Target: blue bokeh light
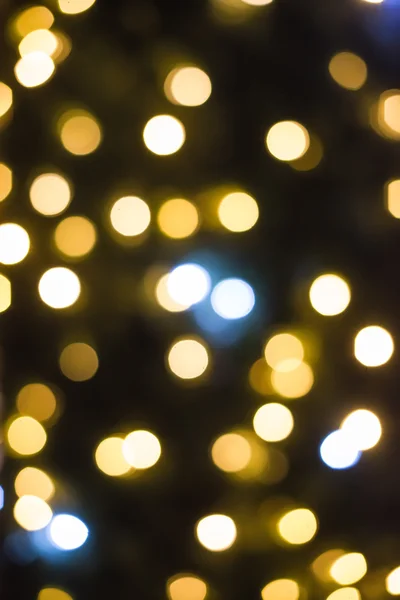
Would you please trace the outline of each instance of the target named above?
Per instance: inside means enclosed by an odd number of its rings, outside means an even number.
[[[356,464],[360,458],[362,453],[358,449],[355,443],[350,436],[346,434],[343,430],[338,430],[329,434],[322,442],[320,448],[320,455],[324,463],[332,469],[346,469]]]
[[[230,320],[241,319],[248,315],[254,307],[255,303],[255,296],[253,290],[249,284],[243,280],[236,278],[231,278],[220,281],[215,287],[211,295],[211,303],[214,310],[218,315],[225,319]]]
[[[86,541],[89,534],[89,530],[83,521],[77,517],[69,514],[59,514],[54,516],[47,530],[49,539],[54,546],[59,549],[65,551],[74,550],[82,546]]]

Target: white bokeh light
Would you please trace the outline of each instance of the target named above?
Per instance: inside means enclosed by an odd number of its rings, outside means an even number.
[[[353,439],[358,449],[364,451],[372,448],[377,444],[382,434],[382,429],[379,418],[375,414],[368,410],[364,409],[358,409],[347,416],[342,423],[340,427],[342,431],[343,431]]]
[[[211,303],[214,310],[218,315],[225,319],[239,319],[248,315],[253,309],[255,302],[255,296],[253,290],[249,284],[240,279],[233,278],[224,280],[217,284],[214,289],[211,296]]]
[[[394,349],[394,344],[393,339],[389,332],[380,326],[373,325],[366,327],[359,331],[354,340],[354,353],[357,360],[366,367],[376,367],[385,364],[392,356]]]
[[[323,441],[320,447],[320,455],[324,463],[332,469],[345,469],[350,467],[357,463],[361,455],[356,443],[349,435],[342,430],[337,430],[328,435]]]
[[[188,307],[201,301],[206,297],[209,292],[211,285],[210,277],[207,271],[199,265],[192,263],[181,265],[172,270],[168,277],[167,284],[168,293],[175,302]]]
[[[89,531],[86,525],[78,518],[72,515],[66,514],[59,514],[52,519],[49,528],[49,535],[53,544],[62,550],[73,550],[82,546],[86,541],[89,534]]]

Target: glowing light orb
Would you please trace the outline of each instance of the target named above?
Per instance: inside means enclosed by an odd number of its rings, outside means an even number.
[[[114,229],[123,236],[137,236],[144,232],[148,227],[151,220],[151,215],[149,207],[145,201],[138,197],[132,196],[127,196],[119,199],[113,205],[110,214],[111,223]]]
[[[207,586],[205,582],[197,576],[186,574],[181,574],[170,579],[167,584],[167,592],[169,600],[204,600],[207,594]]]
[[[57,588],[52,588],[48,587],[42,589],[39,593],[37,600],[73,600],[72,596],[66,592]]]
[[[387,576],[385,580],[385,584],[386,590],[389,594],[394,595],[400,595],[400,567],[396,567],[395,569],[390,572]]]
[[[37,177],[32,184],[29,192],[31,204],[36,211],[47,216],[53,216],[62,213],[68,206],[71,200],[72,193],[71,188],[67,180],[61,175],[54,173],[46,173]]]
[[[91,346],[85,343],[72,343],[65,347],[61,353],[59,361],[61,370],[64,375],[73,381],[79,382],[91,379],[97,372],[99,364],[97,353]]]
[[[298,585],[296,581],[288,579],[279,579],[269,583],[263,588],[261,592],[262,600],[298,600],[300,596],[300,590]]]
[[[354,353],[357,360],[366,367],[376,367],[385,364],[392,356],[394,349],[394,344],[393,339],[389,332],[380,326],[368,326],[359,331],[354,340]]]
[[[181,312],[187,309],[191,305],[184,305],[177,302],[171,297],[168,288],[168,282],[169,274],[167,273],[160,278],[156,286],[155,293],[157,301],[161,307],[170,312]]]
[[[7,432],[7,439],[9,447],[18,454],[26,456],[36,454],[43,448],[47,440],[46,432],[41,424],[30,416],[22,416],[16,418],[10,425]]]
[[[358,90],[364,85],[367,79],[367,66],[363,59],[353,53],[347,52],[341,52],[332,57],[329,63],[329,72],[333,79],[341,86],[349,90]]]
[[[123,475],[127,473],[131,470],[131,465],[126,460],[123,454],[123,447],[124,439],[119,437],[111,437],[103,440],[97,447],[95,453],[95,460],[99,469],[106,474],[114,477]]]
[[[302,397],[310,391],[314,382],[314,376],[311,368],[307,363],[303,362],[298,366],[290,371],[272,371],[271,376],[271,384],[277,394],[290,399]]]
[[[259,210],[258,205],[255,199],[249,195],[243,192],[232,192],[223,197],[218,207],[218,217],[222,225],[227,229],[233,232],[242,232],[247,231],[255,225],[259,217]]]
[[[6,277],[0,273],[0,313],[8,309],[11,305],[12,297],[11,284],[10,280]]]
[[[226,550],[232,546],[237,536],[237,531],[235,523],[231,517],[220,514],[214,514],[205,517],[200,520],[197,525],[196,530],[197,537],[200,543],[207,549],[211,551],[217,552]]]
[[[212,460],[217,467],[226,472],[233,473],[241,471],[247,467],[252,457],[252,451],[250,443],[242,435],[234,433],[229,433],[221,436],[212,444],[211,452]]]
[[[293,161],[298,159],[305,154],[310,144],[310,138],[308,132],[305,127],[298,123],[293,121],[283,121],[277,123],[271,127],[266,136],[266,146],[271,155],[282,161]]]
[[[54,63],[51,57],[44,52],[39,51],[35,51],[21,57],[15,66],[14,73],[18,82],[25,87],[30,88],[37,87],[45,83],[52,75],[55,69]]]
[[[361,600],[361,595],[359,591],[355,588],[351,587],[345,587],[334,591],[328,596],[327,600]]]
[[[337,559],[336,560],[331,567],[330,572],[332,578],[341,585],[350,585],[357,582],[364,577],[367,572],[367,563],[363,554],[354,552],[345,554]]]
[[[158,155],[169,155],[178,151],[184,143],[185,139],[185,130],[181,122],[177,119],[169,115],[157,115],[148,121],[144,129],[143,134],[144,143],[150,151]]]
[[[85,256],[91,252],[95,245],[97,240],[97,235],[95,226],[90,220],[85,217],[79,216],[73,216],[63,219],[57,226],[54,233],[55,245],[60,252],[66,256],[76,258]]]
[[[332,581],[330,574],[330,569],[335,560],[346,553],[341,549],[332,549],[326,551],[320,555],[315,559],[311,565],[312,570],[315,576],[321,581],[326,583]]]
[[[400,179],[396,179],[391,181],[387,183],[386,188],[386,204],[388,210],[392,216],[398,219],[400,218]]]
[[[211,303],[214,310],[218,315],[225,319],[231,320],[243,318],[251,312],[255,303],[255,296],[252,288],[248,283],[240,279],[233,278],[220,281],[215,287],[211,295]]]
[[[4,163],[0,163],[0,202],[6,199],[10,193],[12,189],[13,182],[13,178],[11,169]]]
[[[281,538],[290,544],[297,545],[303,544],[309,542],[316,534],[318,526],[317,520],[314,514],[311,510],[303,508],[291,510],[287,513],[279,520],[277,528]]]
[[[354,439],[352,439],[344,430],[337,430],[328,435],[323,441],[320,447],[320,455],[324,463],[331,468],[336,469],[346,469],[356,464],[361,456],[361,454]]]
[[[12,90],[9,86],[2,82],[0,82],[0,118],[4,116],[8,111],[11,107],[13,102],[13,94]]]
[[[45,528],[51,520],[52,516],[52,511],[49,505],[42,499],[33,495],[25,495],[18,499],[14,506],[13,514],[16,521],[23,529],[30,531],[36,531]]]
[[[94,5],[96,0],[58,0],[58,5],[59,9],[62,13],[71,15],[78,14],[84,12],[90,8]]]
[[[4,223],[0,225],[0,263],[9,265],[21,262],[28,254],[30,247],[30,241],[29,236],[25,229],[19,225],[14,223]]]
[[[199,218],[197,209],[190,201],[183,199],[172,199],[165,202],[161,207],[157,216],[157,221],[161,231],[168,237],[175,239],[181,239],[191,236],[196,230],[199,223]]]
[[[289,409],[281,404],[277,403],[271,403],[263,405],[256,411],[253,421],[254,432],[262,439],[269,442],[277,442],[286,439],[290,434],[294,425],[293,415]]]
[[[54,33],[46,29],[38,29],[31,32],[24,37],[20,43],[18,48],[21,56],[22,57],[28,54],[37,51],[42,52],[52,57],[56,51],[58,46],[58,40]]]
[[[349,287],[343,278],[333,274],[324,274],[315,279],[310,288],[309,295],[311,304],[317,312],[325,316],[332,316],[340,314],[346,309],[350,302],[351,296]]]
[[[183,339],[173,344],[169,351],[167,359],[170,370],[178,377],[182,379],[194,379],[199,377],[206,371],[209,361],[207,349],[203,344],[196,340],[192,339]]]
[[[39,383],[31,383],[23,387],[18,393],[16,401],[17,407],[20,413],[32,417],[38,421],[45,421],[52,417],[56,410],[57,405],[55,393],[46,385]]]
[[[155,465],[158,461],[161,455],[161,445],[157,437],[151,432],[144,430],[137,430],[130,433],[124,440],[122,448],[123,456],[129,465],[137,469],[147,469]]]
[[[191,66],[185,66],[173,69],[166,78],[164,85],[164,90],[167,97],[173,103],[191,107],[199,106],[205,103],[211,95],[212,87],[210,78],[205,72],[197,67]]]
[[[22,38],[29,34],[32,31],[39,29],[50,29],[54,22],[54,17],[50,10],[44,6],[34,6],[20,12],[13,23],[13,28],[18,38]]]
[[[74,304],[79,297],[81,290],[80,282],[78,277],[74,272],[67,268],[63,267],[56,267],[48,270],[43,274],[39,282],[39,294],[44,303],[53,308],[60,309],[68,307]]]
[[[65,551],[74,550],[82,546],[86,541],[89,534],[89,530],[82,520],[72,515],[66,514],[60,514],[53,517],[49,527],[49,536],[53,544],[60,549]]]
[[[288,333],[281,333],[270,338],[265,347],[264,353],[267,364],[276,371],[283,372],[288,372],[292,371],[300,366],[304,357],[304,350],[303,345],[297,337]]]
[[[167,281],[167,287],[170,297],[176,302],[181,305],[189,307],[203,300],[209,292],[211,285],[210,277],[207,271],[199,265],[192,263],[189,263],[178,266],[169,273]]]
[[[20,497],[27,495],[35,496],[45,501],[49,500],[55,494],[55,488],[52,479],[42,470],[32,467],[26,467],[17,474],[14,484],[16,494]]]
[[[60,138],[62,144],[67,151],[77,156],[84,156],[92,153],[98,148],[102,140],[102,130],[97,120],[88,111],[72,109],[63,114],[58,123]]]
[[[360,409],[351,413],[345,418],[340,427],[354,442],[358,450],[363,451],[373,448],[380,440],[382,433],[382,427],[379,419],[375,414],[368,410]]]

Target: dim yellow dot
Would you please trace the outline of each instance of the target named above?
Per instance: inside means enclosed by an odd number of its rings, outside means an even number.
[[[85,343],[72,343],[65,347],[62,352],[59,360],[60,364],[60,368],[64,375],[70,379],[77,382],[85,381],[92,378],[97,372],[99,364],[97,353],[91,346]]]
[[[143,134],[144,143],[150,151],[158,155],[169,155],[178,151],[182,146],[185,140],[185,130],[181,122],[173,116],[167,115],[157,115],[148,121],[144,129]]]
[[[324,274],[315,279],[310,288],[309,295],[311,304],[317,312],[325,316],[332,316],[340,314],[346,309],[350,302],[351,297],[350,288],[344,279],[334,274]]]
[[[88,218],[80,216],[73,216],[63,219],[57,226],[54,233],[54,239],[57,249],[64,255],[72,258],[76,258],[85,256],[91,252],[96,244],[97,236],[96,229],[94,225]]]
[[[359,409],[349,414],[340,425],[340,428],[348,434],[352,441],[356,446],[358,450],[363,451],[373,448],[380,440],[382,433],[382,427],[379,419],[375,414],[368,410],[364,409]]]
[[[76,14],[84,12],[90,8],[94,5],[96,0],[58,0],[58,6],[60,11],[65,14]]]
[[[71,187],[67,180],[61,175],[54,173],[46,173],[39,176],[32,182],[29,193],[32,206],[38,212],[46,216],[53,216],[62,213],[68,206],[71,200]]]
[[[12,296],[11,288],[11,284],[10,280],[6,277],[0,273],[0,313],[5,311],[11,306]]]
[[[26,467],[17,474],[14,484],[15,490],[18,497],[21,497],[25,495],[30,495],[38,497],[46,501],[53,497],[55,490],[54,484],[51,478],[43,471],[39,469],[31,467]]]
[[[282,333],[273,336],[267,343],[264,350],[264,353],[267,364],[276,371],[283,372],[287,372],[292,371],[301,365],[304,357],[304,350],[303,345],[297,337],[288,333]]]
[[[46,443],[47,437],[46,433],[42,425],[36,420],[29,416],[22,416],[16,418],[10,425],[7,432],[7,440],[11,449],[18,454],[26,456],[36,454],[41,451]]]
[[[337,559],[331,567],[330,572],[332,578],[341,585],[350,585],[360,580],[367,573],[367,564],[364,556],[360,553],[347,553]]]
[[[54,17],[50,10],[44,6],[34,6],[27,9],[18,14],[13,24],[13,27],[18,37],[23,38],[31,32],[38,29],[50,29],[54,22]]]
[[[4,163],[0,163],[0,202],[6,199],[10,193],[12,189],[12,172],[10,168],[6,165]]]
[[[54,63],[51,57],[43,51],[36,51],[22,56],[15,66],[14,73],[19,83],[25,87],[29,88],[38,87],[47,81],[53,74],[55,67]]]
[[[168,282],[169,273],[167,273],[160,278],[156,286],[155,292],[157,301],[161,307],[170,312],[180,312],[186,310],[188,307],[188,305],[183,305],[175,301],[170,295],[167,282]]]
[[[56,65],[62,62],[68,57],[71,52],[72,47],[71,40],[64,32],[56,31],[52,32],[57,36],[57,47],[55,51],[52,56],[53,59]]]
[[[351,587],[344,587],[346,588],[341,588],[333,592],[328,596],[327,600],[361,600],[361,595],[359,591],[355,588]],[[367,0],[365,1],[371,1]]]
[[[221,514],[215,514],[204,517],[197,523],[196,531],[197,537],[200,543],[208,550],[217,552],[226,550],[232,546],[236,539],[237,535],[237,531],[235,523],[231,517]]]
[[[170,72],[165,81],[164,86],[164,90],[167,97],[173,103],[192,107],[201,105],[205,103],[211,95],[212,87],[210,78],[205,72],[197,67],[189,66],[175,68]]]
[[[310,144],[310,138],[308,132],[305,127],[298,123],[293,121],[283,121],[277,123],[271,127],[266,136],[266,145],[269,152],[277,159],[283,161],[291,161],[296,160],[305,154]]]
[[[97,447],[95,453],[95,460],[98,467],[101,471],[110,476],[120,476],[125,474],[131,470],[131,465],[126,460],[123,454],[122,448],[123,448],[124,439],[119,437],[111,437],[103,440]]]
[[[312,563],[311,567],[315,576],[320,580],[324,582],[328,582],[332,580],[330,573],[330,569],[335,560],[346,553],[341,549],[332,549],[323,553],[316,558]]]
[[[259,211],[257,201],[246,193],[240,192],[233,192],[224,197],[219,204],[218,209],[218,217],[222,225],[227,229],[233,232],[242,232],[247,231],[255,225],[259,217]]]
[[[160,230],[167,236],[174,239],[180,239],[188,237],[195,232],[198,226],[199,220],[198,212],[195,206],[190,202],[184,199],[171,199],[164,203],[161,207],[158,214],[157,219]]]
[[[396,179],[398,180],[393,180],[387,183],[385,190],[386,200],[386,205],[388,210],[392,216],[398,219],[400,218],[400,179]]]
[[[385,581],[386,589],[389,594],[394,595],[400,595],[400,567],[397,567],[388,574]]]
[[[54,33],[46,29],[37,29],[27,34],[20,43],[18,48],[21,56],[24,56],[32,52],[39,51],[53,57],[58,47],[58,41]]]
[[[72,270],[62,267],[56,267],[48,270],[43,274],[39,282],[39,294],[43,302],[49,306],[56,309],[60,309],[68,307],[74,304],[79,297],[81,290],[80,282],[78,277]]]
[[[290,434],[294,425],[294,420],[291,411],[286,407],[278,403],[269,403],[259,408],[255,414],[253,421],[254,432],[262,439],[269,442],[277,442],[286,439]]]
[[[278,522],[278,532],[283,539],[290,544],[297,545],[303,544],[308,542],[315,536],[318,527],[317,520],[314,514],[311,510],[303,508],[292,510],[284,515]]]
[[[329,72],[336,83],[345,88],[351,90],[358,90],[365,84],[367,77],[367,67],[365,62],[358,56],[350,52],[340,52],[331,58],[329,65]]]
[[[0,118],[6,114],[12,105],[13,99],[13,95],[12,90],[9,86],[2,82],[0,82]]]
[[[19,225],[14,223],[5,223],[0,225],[0,263],[7,264],[7,265],[19,263],[27,256],[30,248],[30,241],[29,236],[25,229]]]
[[[49,588],[43,588],[39,593],[37,600],[73,600],[72,596],[66,592],[57,588],[53,588],[47,587]]]
[[[23,529],[30,531],[36,531],[42,529],[48,525],[52,517],[52,511],[49,505],[42,499],[33,495],[25,495],[18,499],[14,506],[13,514],[16,521]]]
[[[249,373],[249,383],[253,390],[260,394],[265,395],[271,393],[270,374],[269,368],[266,363],[264,359],[258,359],[252,366]]]
[[[261,592],[262,600],[298,600],[300,596],[300,590],[298,585],[295,581],[288,579],[280,579],[271,582],[265,586]]]
[[[137,469],[147,469],[155,465],[158,461],[161,455],[161,446],[157,437],[151,432],[144,430],[137,430],[130,433],[125,439],[122,447],[123,455],[128,464]]]
[[[140,198],[133,196],[128,196],[118,199],[112,206],[110,214],[111,223],[114,229],[123,236],[137,236],[144,232],[148,227],[151,220],[151,214],[148,204]]]
[[[206,347],[201,343],[193,339],[183,339],[173,344],[168,353],[168,365],[172,372],[178,377],[184,379],[193,379],[202,375],[207,368],[209,360]]]
[[[205,582],[197,576],[186,574],[178,575],[170,579],[167,583],[167,592],[169,600],[204,600],[207,594],[207,586]]]
[[[211,452],[212,460],[217,467],[226,472],[239,472],[247,467],[252,457],[252,452],[250,444],[242,435],[234,433],[229,433],[219,437],[212,445]]]
[[[72,110],[63,114],[59,121],[60,136],[62,144],[66,150],[75,155],[80,156],[88,155],[96,150],[102,141],[102,132],[99,124],[95,118],[89,112],[81,110]]]
[[[307,394],[312,388],[314,381],[313,373],[311,367],[306,363],[302,362],[299,366],[289,372],[285,372],[273,371],[271,374],[271,383],[276,393],[287,398],[300,398]]]
[[[368,326],[359,331],[354,340],[354,353],[357,360],[366,367],[376,367],[385,364],[391,357],[394,350],[394,344],[393,339],[389,332],[379,326]]]
[[[16,401],[17,407],[21,414],[30,416],[39,421],[45,421],[52,417],[56,409],[56,397],[53,391],[46,385],[39,383],[34,383],[24,386],[18,393]]]

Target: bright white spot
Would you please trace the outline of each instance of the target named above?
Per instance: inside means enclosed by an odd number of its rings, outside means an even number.
[[[359,331],[355,338],[354,345],[354,353],[357,360],[364,365],[368,367],[374,367],[384,365],[391,357],[394,350],[394,344],[393,339],[389,332],[382,327],[373,325],[366,327]]]
[[[169,294],[174,301],[184,306],[188,307],[199,302],[204,299],[209,292],[211,284],[210,277],[207,271],[202,267],[196,264],[188,264],[179,266],[172,270],[167,279],[167,287]]]
[[[361,455],[354,440],[341,430],[337,430],[328,435],[321,444],[320,449],[320,454],[324,463],[331,468],[336,469],[345,469],[350,467],[357,463]]]
[[[224,319],[239,319],[244,317],[252,311],[255,303],[255,298],[253,290],[249,284],[240,279],[233,278],[224,280],[217,284],[214,289],[211,296],[211,303],[214,311]]]
[[[349,414],[342,423],[340,427],[347,435],[353,439],[358,449],[363,451],[374,447],[378,442],[382,434],[382,430],[379,418],[375,414],[368,410],[360,409]]]
[[[78,518],[72,515],[66,514],[59,514],[52,519],[49,532],[51,540],[60,550],[73,550],[78,548],[84,544],[88,536],[89,532],[85,524]]]

